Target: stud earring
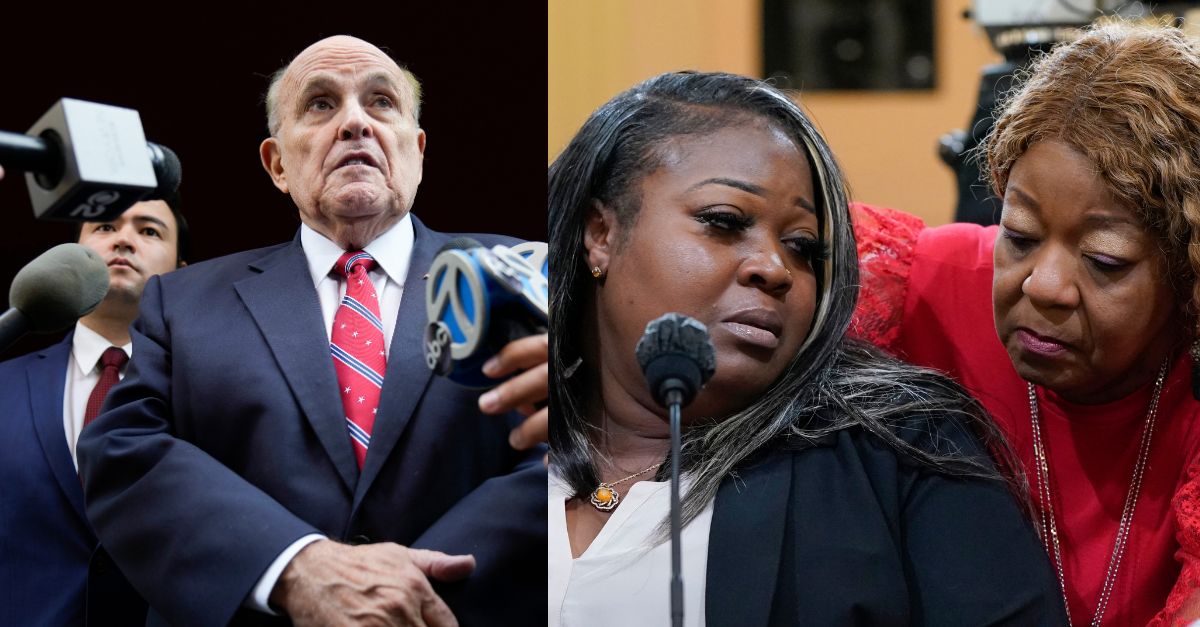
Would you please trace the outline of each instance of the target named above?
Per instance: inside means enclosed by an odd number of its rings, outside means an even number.
[[[592,276],[595,278],[600,278],[603,273],[599,266],[594,266],[591,271]]]

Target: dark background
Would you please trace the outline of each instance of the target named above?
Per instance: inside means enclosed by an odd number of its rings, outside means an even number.
[[[436,230],[496,232],[545,241],[546,221],[544,208],[546,43],[546,11],[540,3],[444,2],[314,2],[213,4],[200,11],[173,3],[103,3],[105,8],[84,8],[45,0],[0,8],[0,130],[23,133],[62,96],[138,109],[147,139],[171,147],[183,164],[182,207],[192,229],[192,262],[290,240],[300,223],[290,198],[276,190],[260,163],[257,146],[268,135],[262,103],[268,76],[308,45],[325,36],[348,33],[376,44],[414,72],[423,83],[422,127],[427,133],[424,175],[412,212]],[[23,173],[6,170],[0,189],[0,288],[7,309],[7,289],[18,269],[43,251],[72,237],[71,224],[34,220]],[[4,360],[58,340],[56,336],[30,336],[0,355]]]

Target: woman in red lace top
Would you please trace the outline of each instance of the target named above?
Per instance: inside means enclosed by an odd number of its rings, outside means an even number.
[[[854,331],[913,362],[949,372],[977,396],[1008,435],[1028,477],[1036,524],[1058,573],[1073,625],[1136,625],[1182,621],[1200,575],[1200,487],[1184,487],[1200,449],[1200,404],[1194,399],[1189,345],[1195,340],[1200,289],[1200,57],[1176,30],[1115,24],[1096,28],[1043,58],[1001,112],[987,146],[988,170],[1004,209],[999,227],[957,224],[927,229],[913,216],[866,206],[856,207],[863,288]],[[1178,536],[1172,513],[1172,497],[1177,495]]]

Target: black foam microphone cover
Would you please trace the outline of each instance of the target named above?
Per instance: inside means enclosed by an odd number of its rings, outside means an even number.
[[[679,391],[682,406],[686,406],[692,401],[702,385],[714,375],[716,362],[715,351],[706,327],[695,319],[676,313],[668,313],[650,322],[635,349],[636,356],[646,378],[649,388],[657,403],[664,407],[668,405],[671,391]]]

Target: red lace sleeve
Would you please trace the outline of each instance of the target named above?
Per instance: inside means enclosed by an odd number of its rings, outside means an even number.
[[[1175,558],[1181,565],[1181,572],[1169,596],[1165,607],[1148,625],[1155,627],[1176,626],[1183,627],[1200,617],[1200,458],[1193,461],[1186,474],[1186,481],[1177,492],[1172,501],[1176,525],[1176,538],[1180,545]]]
[[[918,234],[926,227],[920,218],[900,211],[853,202],[850,207],[857,245],[860,277],[859,299],[850,325],[849,334],[893,352],[900,334],[910,271],[914,258]]]

